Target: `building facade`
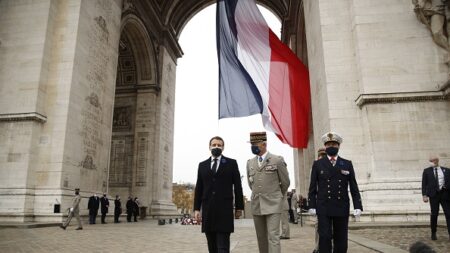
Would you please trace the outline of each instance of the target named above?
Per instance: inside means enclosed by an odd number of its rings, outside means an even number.
[[[74,188],[81,188],[82,197],[104,192],[112,196],[138,196],[152,217],[174,216],[176,208],[172,201],[172,174],[174,107],[177,59],[184,55],[177,39],[190,18],[215,0],[44,0],[24,1],[2,0],[0,7],[0,220],[17,221],[53,221],[62,219],[61,213],[54,213],[55,203],[68,208]],[[344,137],[341,155],[354,161],[366,214],[362,219],[375,220],[420,220],[429,208],[421,202],[420,183],[421,173],[430,154],[439,154],[442,165],[450,165],[450,106],[448,92],[448,51],[435,44],[429,30],[416,16],[414,0],[340,0],[262,0],[257,2],[269,9],[282,21],[282,40],[308,65],[310,73],[312,105],[310,141],[308,148],[295,151],[295,182],[298,193],[306,193],[309,181],[309,172],[323,133],[333,129]]]

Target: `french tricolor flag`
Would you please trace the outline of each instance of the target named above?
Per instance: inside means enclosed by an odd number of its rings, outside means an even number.
[[[261,113],[264,126],[266,130],[274,132],[282,142],[286,143],[295,148],[307,148],[310,107],[310,91],[308,70],[292,51],[278,39],[276,35],[271,31],[257,7],[255,0],[217,0],[217,45],[219,65],[219,118],[242,117]]]

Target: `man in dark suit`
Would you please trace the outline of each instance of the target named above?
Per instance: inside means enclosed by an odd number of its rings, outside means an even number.
[[[444,211],[445,216],[450,240],[450,192],[449,194],[450,186],[450,169],[443,167],[439,166],[439,158],[436,156],[431,156],[429,160],[431,166],[425,169],[424,168],[422,179],[422,188],[423,202],[430,202],[431,213],[430,217],[431,233],[432,231],[431,238],[433,240],[437,240],[436,232],[437,228],[437,223],[439,211],[439,204],[441,205]]]
[[[133,200],[131,196],[129,196],[127,202],[126,202],[127,218],[127,222],[131,222],[131,219],[133,214],[134,208],[134,204]]]
[[[194,205],[195,218],[199,221],[202,217],[202,232],[205,233],[207,239],[209,252],[219,252],[221,253],[230,251],[230,233],[234,232],[234,216],[237,220],[242,214],[244,207],[240,173],[236,160],[228,158],[222,155],[224,147],[224,140],[217,136],[210,139],[209,146],[212,156],[199,164],[197,181],[195,190]],[[234,192],[234,200],[235,212],[233,218],[233,190]]]
[[[89,223],[91,224],[95,224],[96,222],[96,216],[97,216],[100,203],[99,199],[97,195],[98,194],[95,194],[89,198],[88,206],[89,212]]]
[[[118,195],[116,195],[116,197],[114,201],[115,208],[114,209],[114,223],[118,223],[120,222],[119,220],[121,213],[122,215],[122,210],[120,196]]]
[[[109,201],[106,195],[106,193],[104,193],[102,198],[100,199],[101,209],[101,222],[102,224],[106,224],[105,219],[107,212],[108,214],[109,205]]]
[[[319,253],[331,253],[333,249],[333,253],[343,253],[347,252],[348,244],[348,223],[350,207],[348,192],[349,185],[354,207],[354,213],[355,217],[360,215],[362,211],[362,204],[353,166],[351,162],[337,155],[343,139],[335,133],[330,132],[321,137],[325,146],[326,156],[314,162],[311,171],[311,180],[309,190],[309,202],[310,206],[309,213],[317,215],[318,219],[319,245]],[[332,246],[331,239],[333,239],[333,247]]]

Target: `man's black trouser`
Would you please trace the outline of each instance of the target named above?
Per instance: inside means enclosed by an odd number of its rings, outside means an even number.
[[[332,217],[324,215],[319,215],[318,218],[319,244],[319,253],[346,253],[348,246],[348,216],[342,217]],[[333,246],[331,245],[333,240]]]
[[[207,240],[209,253],[229,253],[230,251],[230,233],[221,233],[211,232],[207,232],[205,233]]]
[[[444,191],[449,191],[445,189],[444,189],[440,191],[434,196],[429,198],[430,207],[431,211],[430,220],[431,230],[434,234],[437,230],[437,225],[439,210],[439,205],[441,205],[446,219],[448,233],[449,233],[450,236],[450,201],[448,198],[450,193]]]

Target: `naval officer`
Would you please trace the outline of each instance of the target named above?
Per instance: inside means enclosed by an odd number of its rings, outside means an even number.
[[[352,162],[341,157],[338,154],[342,139],[339,135],[333,132],[329,132],[321,137],[325,147],[326,156],[314,162],[311,171],[311,180],[309,190],[309,202],[310,206],[309,213],[317,215],[318,219],[319,245],[319,253],[331,253],[333,248],[333,253],[343,253],[347,252],[348,242],[348,223],[350,208],[348,189],[349,187],[352,197],[355,217],[359,217],[363,208]]]

